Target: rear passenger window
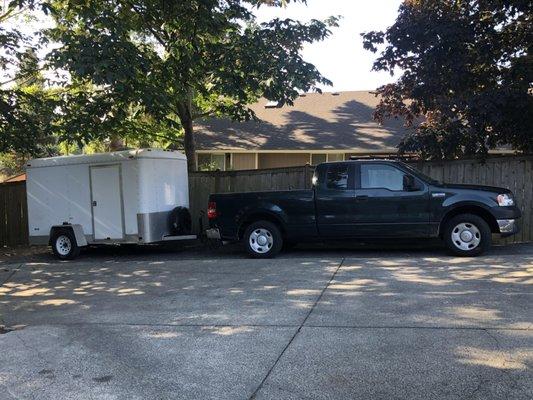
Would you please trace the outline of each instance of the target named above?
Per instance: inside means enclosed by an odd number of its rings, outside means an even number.
[[[379,188],[383,188],[395,191],[399,191],[403,190],[403,179],[404,173],[396,168],[391,166],[380,164],[371,165],[365,164],[361,164],[361,189]]]
[[[329,189],[346,190],[348,189],[349,169],[349,165],[345,164],[340,164],[336,165],[334,164],[329,166],[326,179],[326,187]]]

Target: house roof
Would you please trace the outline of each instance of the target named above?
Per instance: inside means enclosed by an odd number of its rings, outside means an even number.
[[[14,176],[12,176],[4,180],[2,183],[7,183],[25,181],[26,179],[26,175],[25,173],[21,173]]]
[[[263,99],[250,106],[261,121],[235,122],[225,119],[212,119],[200,121],[196,128],[196,144],[198,150],[340,150],[364,153],[378,153],[397,152],[396,147],[407,131],[400,119],[390,119],[382,125],[373,120],[372,115],[379,101],[370,91],[350,91],[336,93],[311,93],[303,95],[296,99],[293,106],[266,108],[267,100]]]

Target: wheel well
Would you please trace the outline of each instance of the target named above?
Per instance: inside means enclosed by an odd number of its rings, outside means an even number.
[[[74,236],[74,233],[72,227],[68,225],[63,225],[61,226],[55,226],[51,227],[49,237],[49,244],[50,246],[53,245],[52,240],[54,236],[55,235],[61,232],[65,232],[70,231]]]
[[[243,220],[239,227],[238,234],[239,241],[243,236],[245,231],[249,225],[257,221],[262,221],[262,220],[271,222],[275,224],[280,230],[283,236],[285,236],[285,228],[283,224],[280,219],[276,217],[271,214],[262,212],[263,213],[255,213],[248,216]]]
[[[444,228],[449,220],[454,217],[461,214],[471,214],[476,215],[482,218],[486,221],[490,228],[492,233],[499,233],[499,227],[495,217],[491,213],[485,209],[481,207],[475,206],[460,206],[448,212],[444,217],[439,226],[439,235],[442,236]]]
[[[73,236],[76,242],[76,245],[80,247],[85,246],[88,244],[84,234],[82,226],[78,224],[64,224],[62,225],[55,225],[51,227],[49,235],[49,245],[53,245],[52,240],[53,236],[58,232],[70,232]]]

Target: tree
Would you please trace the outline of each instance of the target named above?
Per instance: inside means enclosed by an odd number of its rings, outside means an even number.
[[[33,12],[38,10],[50,12],[47,2],[27,0],[16,0],[9,3],[0,11],[0,70],[2,77],[0,81],[0,173],[6,175],[21,172],[28,158],[64,154],[112,150],[130,145],[139,146],[168,146],[177,141],[178,136],[165,125],[145,114],[137,107],[130,107],[116,112],[116,106],[99,101],[93,102],[98,90],[94,85],[75,82],[61,87],[48,85],[42,73],[43,65],[36,52],[41,49],[37,32],[32,34],[26,29],[24,35],[18,28],[22,23],[31,19]],[[113,118],[98,118],[106,113],[123,116],[120,124],[113,123]],[[92,126],[89,134],[82,132]]]
[[[15,75],[15,81],[18,86],[37,86],[43,89],[45,80],[41,73],[41,69],[39,65],[39,59],[37,55],[35,47],[28,47],[25,51],[20,54],[17,73]]]
[[[3,159],[13,159],[21,160],[30,156],[36,156],[50,153],[50,146],[53,142],[52,138],[55,122],[55,109],[57,105],[57,100],[51,91],[44,90],[43,86],[44,82],[39,70],[38,60],[34,48],[29,37],[16,28],[14,24],[7,24],[26,11],[33,11],[35,6],[33,2],[23,5],[18,2],[14,1],[1,11],[0,18],[0,43],[2,50],[0,57],[0,69],[3,73],[3,80],[0,84],[0,154]]]
[[[80,1],[58,0],[47,3],[58,26],[46,32],[47,39],[63,44],[49,55],[50,67],[66,69],[71,75],[71,86],[94,85],[95,91],[88,93],[73,90],[77,94],[66,96],[66,117],[71,134],[78,140],[91,140],[122,125],[128,118],[127,109],[140,109],[139,115],[150,116],[176,135],[184,131],[183,144],[191,171],[195,169],[194,121],[200,118],[225,116],[237,120],[247,120],[255,117],[247,105],[262,96],[282,103],[291,104],[298,95],[298,90],[318,90],[317,84],[331,84],[313,66],[302,59],[300,52],[303,44],[323,39],[330,34],[330,27],[335,26],[337,19],[332,17],[324,21],[313,20],[306,24],[288,19],[275,19],[266,23],[258,24],[251,9],[266,3],[270,6],[282,6],[284,0],[201,0],[179,1],[157,0],[90,0]],[[68,112],[69,108],[82,113]]]
[[[523,152],[533,153],[533,100],[532,95],[533,69],[533,3],[529,0],[410,0],[402,3],[395,23],[384,32],[370,32],[363,34],[365,48],[374,52],[381,51],[373,66],[374,70],[392,72],[400,68],[402,74],[397,82],[376,89],[381,99],[374,116],[378,121],[388,117],[401,117],[414,128],[403,140],[399,147],[401,152],[419,152],[426,158],[451,158],[477,154],[485,155],[489,150],[501,146],[509,146]],[[425,121],[418,124],[423,116]]]

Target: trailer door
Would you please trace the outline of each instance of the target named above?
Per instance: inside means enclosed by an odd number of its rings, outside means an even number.
[[[110,165],[108,166],[94,166],[90,167],[91,183],[91,193],[94,239],[100,240],[123,239],[123,217],[122,200],[120,178],[120,165]]]

